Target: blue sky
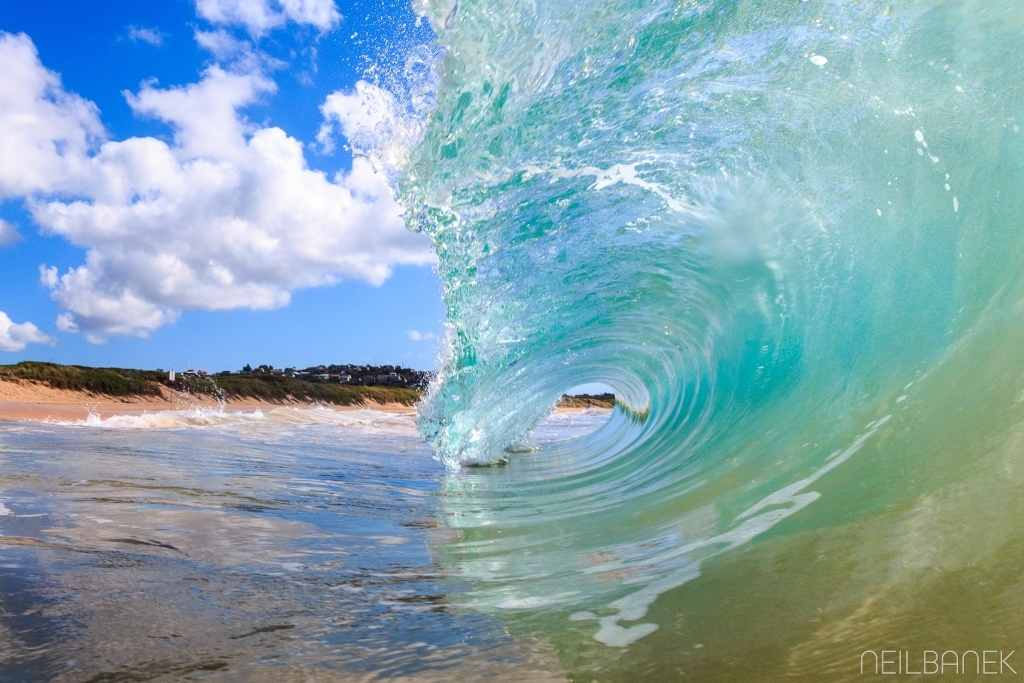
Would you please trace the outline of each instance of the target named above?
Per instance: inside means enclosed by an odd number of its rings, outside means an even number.
[[[410,54],[429,54],[430,29],[414,15],[408,2],[337,3],[333,0],[160,0],[156,2],[7,0],[0,7],[0,311],[0,364],[29,359],[93,365],[219,370],[266,362],[278,366],[341,362],[437,367],[444,308],[428,242],[405,231],[384,180],[395,139],[414,139],[416,115],[404,103],[403,67]],[[375,161],[351,157],[347,136]]]

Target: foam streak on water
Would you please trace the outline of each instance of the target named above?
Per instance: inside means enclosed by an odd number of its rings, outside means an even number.
[[[85,420],[51,421],[55,425],[74,426],[122,430],[129,429],[170,429],[192,427],[220,427],[228,429],[246,429],[271,430],[289,427],[314,426],[353,430],[365,433],[398,434],[408,435],[414,426],[413,415],[404,412],[390,413],[369,409],[347,410],[334,410],[326,407],[306,408],[279,407],[266,410],[228,410],[213,408],[200,408],[146,412],[135,414],[113,415],[105,418],[93,412]]]

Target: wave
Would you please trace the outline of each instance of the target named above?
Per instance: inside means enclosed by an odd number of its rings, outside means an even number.
[[[421,408],[419,428],[446,466],[507,462],[506,467],[466,470],[447,479],[444,499],[450,521],[463,535],[438,553],[475,588],[458,599],[483,610],[562,610],[571,622],[593,620],[598,642],[621,647],[653,633],[657,623],[638,623],[656,597],[697,577],[705,560],[762,535],[799,511],[804,525],[828,526],[836,515],[880,515],[896,503],[941,490],[960,476],[995,478],[997,457],[1024,418],[1024,370],[1020,370],[1024,260],[1024,89],[1014,57],[1024,48],[1024,15],[1013,2],[568,2],[480,1],[425,4],[444,52],[433,112],[403,174],[399,192],[414,228],[429,233],[437,248],[451,332],[449,357]],[[592,381],[613,386],[619,404],[608,423],[589,436],[530,449],[530,434],[566,389]],[[965,475],[964,454],[989,464]],[[903,486],[884,479],[894,473],[911,473]]]

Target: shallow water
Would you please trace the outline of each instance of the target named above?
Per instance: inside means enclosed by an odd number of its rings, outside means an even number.
[[[495,674],[500,680],[561,680],[561,667],[548,644],[528,638],[511,638],[498,619],[456,609],[448,597],[469,587],[451,579],[431,557],[430,546],[449,539],[436,493],[445,473],[416,434],[412,416],[377,412],[279,409],[265,413],[172,412],[50,425],[6,423],[0,434],[0,681],[284,680],[447,680],[453,670],[475,679]],[[562,439],[573,427],[555,424],[548,436]]]

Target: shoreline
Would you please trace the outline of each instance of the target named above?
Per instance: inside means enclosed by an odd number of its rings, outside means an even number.
[[[219,401],[204,396],[198,397],[161,387],[162,397],[139,397],[121,398],[70,390],[58,389],[26,381],[0,380],[0,422],[65,422],[85,420],[94,415],[104,419],[116,416],[128,416],[167,411],[204,410],[217,410],[228,412],[268,411],[283,408],[320,408],[342,412],[369,410],[391,413],[415,414],[418,408],[398,403],[378,403],[371,401],[348,406],[302,401],[273,402],[250,398]],[[581,413],[587,410],[612,410],[604,407],[592,406],[588,407],[557,407],[555,413]]]

